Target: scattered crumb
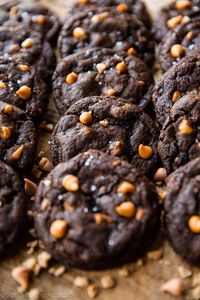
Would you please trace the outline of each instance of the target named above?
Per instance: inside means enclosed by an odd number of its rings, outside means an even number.
[[[101,280],[100,278],[102,288],[106,289],[113,288],[115,285],[115,281],[111,276],[107,275],[103,276],[102,275]]]
[[[89,297],[89,298],[93,299],[93,298],[97,297],[97,296],[99,292],[98,288],[96,284],[90,284],[87,288],[87,293]]]
[[[82,288],[84,288],[88,287],[89,283],[89,279],[86,277],[81,276],[77,276],[77,278],[76,276],[73,282],[74,286]]]
[[[183,284],[182,279],[178,278],[173,278],[164,283],[161,287],[161,291],[164,292],[168,293],[169,294],[174,296],[178,296],[182,295],[183,291]]]

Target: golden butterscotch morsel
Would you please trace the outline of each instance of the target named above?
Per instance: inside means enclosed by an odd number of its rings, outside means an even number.
[[[117,192],[122,194],[133,193],[135,192],[135,185],[127,181],[123,181],[118,185],[117,190]]]
[[[102,63],[100,63],[96,65],[96,67],[99,73],[102,74],[106,69],[106,65]]]
[[[24,100],[28,100],[31,96],[31,88],[27,86],[22,86],[16,93],[20,98]]]
[[[115,207],[117,214],[121,216],[126,218],[130,218],[134,216],[136,210],[135,205],[133,202],[129,201],[124,201],[126,202],[123,202],[117,206]]]
[[[9,127],[3,126],[2,126],[0,130],[0,137],[6,140],[10,138],[9,137],[11,136],[11,129]]]
[[[128,49],[127,52],[128,55],[136,56],[137,55],[137,51],[132,47]]]
[[[125,62],[123,61],[119,63],[118,63],[115,68],[116,68],[116,69],[119,74],[124,73],[127,71],[127,66]]]
[[[84,5],[89,3],[89,0],[79,0],[79,3]]]
[[[162,203],[166,198],[167,194],[167,192],[166,191],[163,191],[159,193],[159,198]]]
[[[178,16],[173,17],[167,21],[167,25],[169,29],[173,29],[177,27],[181,22],[183,18],[183,17],[182,15],[178,15]]]
[[[37,24],[40,25],[44,25],[46,22],[46,17],[43,15],[38,15],[37,20]]]
[[[187,119],[183,119],[179,124],[178,128],[180,133],[182,134],[189,135],[193,133],[193,129],[189,123]]]
[[[107,12],[102,12],[104,13],[97,14],[92,17],[91,20],[92,23],[96,23],[103,20],[107,19],[109,17],[109,13]]]
[[[177,0],[175,6],[177,10],[184,10],[190,7],[191,5],[191,1],[187,0]]]
[[[139,221],[143,218],[145,213],[145,209],[143,208],[141,208],[137,210],[135,217],[137,221]]]
[[[120,4],[117,6],[117,10],[120,12],[126,12],[130,9],[129,8],[126,4]]]
[[[181,98],[181,93],[179,91],[175,91],[172,96],[172,101],[175,102]]]
[[[50,229],[50,233],[54,238],[58,239],[63,238],[66,233],[68,225],[67,221],[61,219],[57,219],[59,220],[56,220],[51,224]]]
[[[33,182],[27,178],[24,178],[24,187],[25,193],[30,196],[31,196],[35,195],[37,187],[37,185]]]
[[[26,146],[22,145],[20,146],[11,154],[11,158],[14,160],[16,160],[16,161],[20,159],[24,151],[25,147]]]
[[[27,65],[20,64],[19,67],[19,69],[23,72],[27,72],[29,70],[29,66]]]
[[[74,72],[71,73],[66,76],[66,83],[69,85],[71,85],[76,82],[78,78],[78,74]]]
[[[8,115],[13,113],[14,108],[12,107],[14,106],[9,104],[5,106],[3,110],[3,113],[8,114]]]
[[[0,88],[4,89],[7,88],[7,84],[5,82],[1,81],[0,82]]]
[[[101,213],[95,213],[94,218],[95,218],[95,222],[97,225],[101,225],[104,220],[108,223],[111,223],[112,221],[112,217],[106,214],[104,214],[100,212]]]
[[[173,45],[170,49],[170,55],[174,58],[178,58],[184,55],[185,51],[183,47],[181,46],[183,45],[177,44]]]
[[[106,91],[107,96],[112,97],[110,96],[115,96],[117,92],[115,89],[111,88],[107,90],[107,93]]]
[[[73,34],[72,34],[74,38],[79,39],[83,39],[84,38],[86,34],[84,29],[80,27],[76,27],[73,31]]]
[[[190,230],[194,233],[200,233],[200,216],[198,215],[195,215],[191,216],[188,220],[188,226]]]
[[[11,7],[9,13],[12,15],[16,15],[18,10],[16,6],[12,6],[14,7]]]
[[[147,145],[140,144],[138,148],[138,152],[140,157],[144,159],[148,159],[152,157],[151,156],[153,155],[153,149],[149,146],[145,146]]]
[[[194,32],[190,31],[186,34],[186,37],[184,37],[188,40],[191,40],[193,37],[193,33]]]
[[[30,48],[33,44],[33,40],[30,38],[28,38],[21,43],[22,48]]]
[[[93,120],[93,118],[91,112],[82,112],[79,118],[79,122],[80,120],[81,124],[86,125],[90,124]]]
[[[154,176],[153,180],[156,181],[165,181],[165,180],[167,177],[167,173],[165,168],[158,168],[154,175]]]
[[[70,174],[65,176],[64,177],[62,180],[62,185],[66,190],[71,192],[75,192],[79,190],[79,181],[77,177],[73,175]]]
[[[99,122],[101,126],[102,125],[104,127],[108,127],[109,123],[109,121],[107,120],[102,120]]]

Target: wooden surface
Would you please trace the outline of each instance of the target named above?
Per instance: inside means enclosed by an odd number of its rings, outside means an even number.
[[[167,241],[162,237],[160,242],[155,244],[154,248],[163,249],[163,257],[158,260],[154,261],[144,257],[144,265],[138,266],[135,262],[126,266],[131,270],[131,275],[127,278],[119,277],[118,273],[119,269],[110,270],[98,272],[85,272],[78,270],[69,270],[61,277],[57,278],[46,271],[42,271],[40,275],[36,278],[34,277],[31,282],[31,288],[35,287],[40,289],[42,295],[41,299],[56,300],[85,300],[89,299],[85,290],[73,287],[73,280],[77,274],[86,276],[99,286],[100,284],[100,279],[102,275],[108,274],[114,277],[117,283],[115,288],[108,290],[100,290],[97,299],[102,300],[164,300],[175,299],[167,294],[163,294],[160,290],[160,286],[166,281],[174,277],[180,277],[179,270],[179,266],[184,267],[192,271],[193,277],[184,280],[186,291],[184,295],[176,298],[179,299],[189,300],[193,299],[191,295],[192,293],[191,286],[192,278],[200,273],[198,268],[192,268],[183,262],[174,252],[169,245]],[[16,266],[22,263],[23,260],[28,257],[26,245],[13,257],[0,261],[0,300],[17,300],[28,299],[27,294],[18,294],[16,282],[12,279],[10,274],[12,269]],[[63,8],[70,4],[70,0],[44,0],[39,2],[44,3],[52,8],[58,15],[62,16],[64,12]],[[145,0],[146,4],[154,18],[157,15],[159,8],[169,2],[168,0]],[[44,131],[40,131],[39,136],[39,142],[38,151],[43,150],[49,158],[49,146],[48,142],[50,138],[50,134],[48,134]],[[45,118],[51,123],[54,123],[59,119],[51,99],[49,109]]]

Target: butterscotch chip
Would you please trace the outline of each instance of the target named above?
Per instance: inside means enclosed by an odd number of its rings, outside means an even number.
[[[189,32],[188,32],[185,38],[189,40],[191,40],[193,37],[193,32],[191,31]]]
[[[115,89],[112,88],[107,90],[107,95],[110,96],[115,96],[117,92]]]
[[[26,40],[22,42],[21,46],[23,47],[21,48],[30,48],[33,44],[33,40],[31,38],[27,38]]]
[[[187,119],[183,119],[180,123],[178,129],[179,127],[179,132],[183,134],[189,135],[193,133],[193,129],[189,123]]]
[[[120,74],[126,72],[127,71],[127,67],[125,62],[123,61],[121,62],[116,65],[116,69]]]
[[[89,297],[89,298],[93,299],[96,298],[99,292],[98,287],[94,284],[90,284],[87,288],[87,293]]]
[[[97,225],[101,225],[104,220],[109,223],[113,222],[112,221],[112,217],[108,215],[101,213],[95,213],[95,221]]]
[[[104,72],[106,69],[106,65],[102,63],[100,63],[96,65],[96,67],[98,71],[100,74]]]
[[[16,93],[20,98],[24,100],[28,100],[31,96],[31,88],[27,86],[22,86]]]
[[[81,4],[85,4],[89,3],[89,0],[79,0],[80,5]]]
[[[195,215],[191,216],[188,220],[188,226],[190,230],[194,233],[200,233],[200,216],[198,215]]]
[[[191,6],[191,1],[187,0],[177,0],[176,2],[176,6],[175,4],[177,10],[184,10],[189,7]]]
[[[5,89],[3,88],[7,88],[7,84],[5,82],[1,81],[0,82],[0,88]]]
[[[11,7],[10,12],[11,15],[16,15],[18,11],[17,7],[16,6],[12,6],[14,7]]]
[[[67,175],[63,178],[62,182],[62,186],[67,190],[71,192],[74,192],[79,190],[79,181],[77,177],[73,175]]]
[[[128,218],[132,218],[135,213],[136,207],[135,209],[135,204],[133,202],[129,201],[124,201],[126,202],[122,202],[120,205],[116,206],[116,210],[117,214],[123,217]]]
[[[152,157],[151,156],[153,155],[153,149],[149,146],[145,146],[147,145],[140,144],[138,150],[139,156],[144,159],[148,159]]]
[[[36,195],[35,194],[37,188],[37,185],[32,181],[26,178],[24,178],[25,185],[24,186],[25,193],[30,196]]]
[[[180,99],[181,95],[182,94],[178,91],[176,91],[173,93],[172,100],[174,102],[175,102]]]
[[[167,173],[165,169],[166,168],[159,168],[154,175],[154,181],[165,181],[166,177],[167,177]]]
[[[137,221],[141,220],[144,216],[145,212],[145,209],[143,208],[141,208],[137,210],[135,217]]]
[[[107,120],[103,120],[99,122],[102,126],[107,127],[108,127],[109,123],[109,121]]]
[[[4,109],[3,110],[4,113],[7,114],[12,114],[13,112],[13,106],[11,105],[6,105]]]
[[[39,15],[37,18],[37,24],[42,25],[44,25],[46,22],[46,17],[43,15]]]
[[[50,172],[53,168],[53,166],[51,162],[45,157],[44,157],[40,160],[39,165],[39,166],[43,171],[47,172]]]
[[[78,77],[78,76],[75,72],[71,72],[73,73],[68,74],[66,78],[66,84],[67,82],[70,86],[71,85],[77,81]]]
[[[120,12],[127,12],[129,9],[127,5],[125,4],[120,4],[117,6],[117,10]]]
[[[14,160],[19,160],[21,157],[24,151],[25,147],[26,146],[22,145],[14,151],[11,155],[11,158]]]
[[[96,23],[105,19],[109,17],[109,13],[108,12],[104,12],[104,13],[97,14],[92,17],[91,20],[92,23]]]
[[[117,193],[118,192],[122,194],[133,193],[135,192],[135,188],[134,184],[131,183],[127,181],[122,181],[119,185],[117,189]]]
[[[178,44],[176,44],[172,46],[170,50],[170,53],[173,58],[177,58],[182,56],[185,52],[184,47],[183,49],[182,45]]]
[[[6,140],[6,139],[10,139],[8,138],[10,137],[12,132],[10,128],[8,127],[2,126],[0,130],[0,137]]]
[[[92,122],[93,118],[91,112],[82,112],[79,118],[80,122],[85,125],[90,124]]]
[[[51,224],[50,228],[50,232],[53,237],[57,239],[63,238],[66,233],[68,225],[67,221],[63,220],[56,220]]]
[[[173,29],[178,25],[180,24],[183,18],[183,16],[181,15],[177,15],[179,16],[174,17],[167,21],[167,25],[169,29]]]
[[[73,37],[77,39],[83,39],[84,38],[86,33],[85,33],[84,29],[80,27],[76,27],[73,31]]]
[[[137,55],[137,51],[132,47],[127,50],[127,54],[130,55],[136,56]]]
[[[27,72],[29,70],[29,66],[27,65],[19,65],[19,69],[23,72]]]

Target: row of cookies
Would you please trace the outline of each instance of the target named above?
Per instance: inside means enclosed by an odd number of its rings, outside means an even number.
[[[48,9],[30,2],[22,3],[16,1],[0,5],[0,162],[0,252],[0,256],[9,253],[11,249],[16,248],[16,238],[22,230],[26,216],[26,198],[24,191],[22,176],[29,173],[34,159],[37,142],[37,133],[36,129],[39,118],[44,112],[46,108],[48,100],[48,95],[50,91],[49,82],[56,63],[53,47],[59,30],[59,23],[57,19]]]
[[[158,42],[157,55],[162,69],[165,73],[154,87],[152,99],[156,117],[161,130],[158,145],[158,151],[166,171],[170,175],[167,179],[167,193],[164,205],[164,225],[168,237],[173,247],[183,258],[196,265],[200,265],[200,257],[199,253],[200,245],[200,209],[199,204],[200,190],[199,185],[200,167],[200,137],[199,133],[200,117],[200,52],[199,48],[200,36],[200,1],[177,0],[162,10],[160,16],[156,22],[154,28],[154,34]]]

